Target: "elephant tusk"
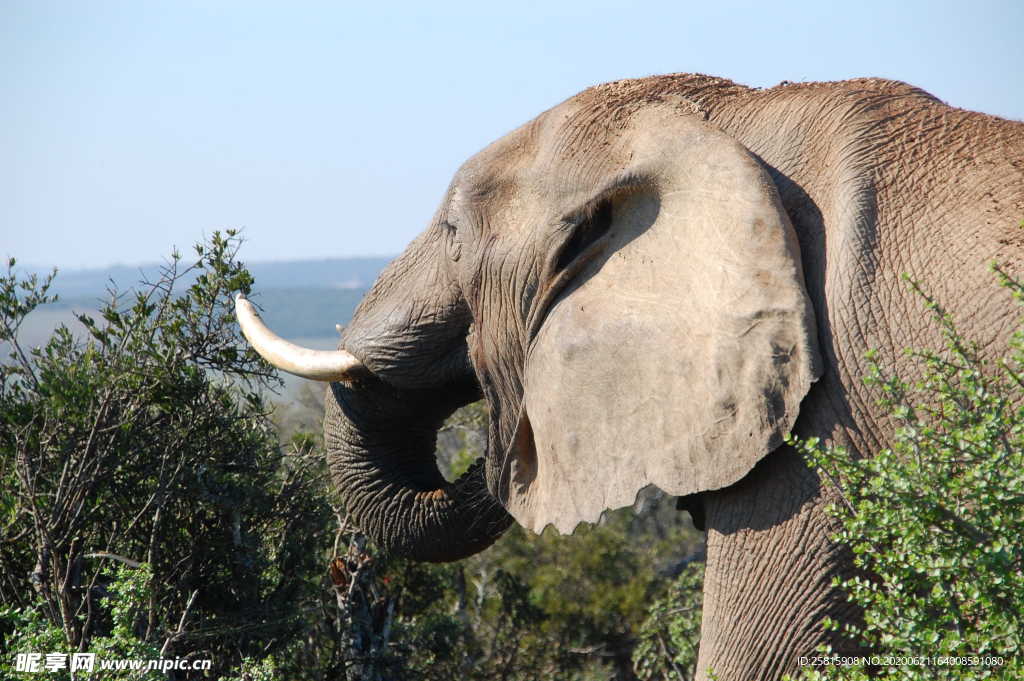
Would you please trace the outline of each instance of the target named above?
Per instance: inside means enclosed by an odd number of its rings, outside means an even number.
[[[267,328],[260,318],[253,305],[241,292],[235,296],[235,313],[244,336],[258,353],[268,362],[277,368],[289,373],[308,379],[327,382],[338,381],[349,382],[369,373],[360,360],[350,353],[343,350],[325,351],[306,348],[296,345],[280,337]]]

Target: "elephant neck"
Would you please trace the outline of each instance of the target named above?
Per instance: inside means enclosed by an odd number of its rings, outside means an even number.
[[[857,610],[832,583],[833,577],[853,574],[852,555],[828,538],[837,530],[836,522],[824,512],[832,496],[793,449],[784,446],[767,457],[739,484],[705,495],[704,506],[707,516],[707,564],[704,587],[704,605],[697,679],[705,679],[710,668],[718,679],[776,679],[799,671],[799,657],[813,655],[821,644],[830,644],[835,651],[853,651],[851,642],[825,630],[823,620],[827,617],[846,622],[857,617]]]

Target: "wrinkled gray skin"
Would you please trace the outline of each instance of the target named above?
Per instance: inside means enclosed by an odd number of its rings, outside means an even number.
[[[780,440],[787,431],[843,445],[858,456],[888,445],[893,429],[862,384],[865,351],[874,348],[884,369],[912,377],[903,347],[940,347],[941,336],[899,276],[905,271],[921,282],[989,353],[1000,353],[1014,320],[1009,297],[1000,295],[985,265],[995,259],[1021,272],[1024,206],[1024,124],[950,108],[919,89],[884,79],[785,85],[760,91],[696,74],[614,82],[586,90],[489,146],[459,169],[430,226],[385,270],[358,309],[341,342],[373,372],[363,381],[330,385],[325,428],[333,479],[362,528],[383,545],[428,561],[454,560],[486,548],[515,519],[536,531],[551,523],[566,532],[607,508],[630,504],[641,487],[653,483],[704,511],[708,549],[699,669],[713,668],[720,679],[775,679],[824,642],[846,646],[823,631],[822,619],[856,617],[830,582],[851,569],[849,556],[828,539],[832,521],[822,511],[836,492]],[[492,425],[482,463],[453,485],[440,478],[433,457],[436,429],[455,408],[484,397]]]

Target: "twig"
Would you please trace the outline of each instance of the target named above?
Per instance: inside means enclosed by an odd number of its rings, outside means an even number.
[[[176,631],[166,639],[160,651],[160,656],[162,659],[171,643],[179,638],[183,635],[186,619],[198,594],[198,590],[194,590],[191,595],[182,614]]]
[[[686,677],[679,668],[674,659],[669,653],[668,649],[663,637],[659,631],[657,637],[663,654],[678,677],[679,681],[685,681]]]
[[[84,554],[84,557],[89,558],[104,558],[114,560],[122,563],[133,569],[137,569],[142,567],[143,563],[132,559],[105,551]]]

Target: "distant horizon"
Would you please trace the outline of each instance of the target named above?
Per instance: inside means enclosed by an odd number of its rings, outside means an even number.
[[[94,266],[80,266],[53,264],[42,265],[37,263],[25,262],[15,254],[10,254],[6,257],[14,257],[16,261],[15,269],[26,272],[41,274],[57,269],[59,275],[73,273],[102,272],[111,270],[122,269],[142,268],[162,265],[169,260],[170,254],[170,249],[167,256],[164,260],[156,259],[134,262],[114,262],[106,265]],[[265,265],[338,261],[379,260],[393,260],[399,253],[385,254],[303,257],[253,260],[244,258],[244,244],[242,249],[239,253],[239,258],[247,267]],[[189,261],[188,252],[179,249],[182,253],[182,260]]]
[[[247,261],[242,252],[238,260],[243,263],[255,280],[254,291],[260,293],[304,290],[310,292],[330,293],[333,297],[355,291],[366,291],[375,281],[382,270],[395,256],[354,256],[283,259],[272,261]],[[123,264],[99,268],[58,269],[49,293],[58,295],[61,301],[68,304],[105,298],[111,286],[122,293],[162,278],[167,261],[152,261],[147,263]],[[37,268],[18,262],[14,269],[19,276],[35,275],[41,278],[50,274],[51,268]],[[194,270],[186,274],[181,273],[178,285],[184,287],[192,284],[200,272]],[[183,253],[180,272],[197,260]]]

